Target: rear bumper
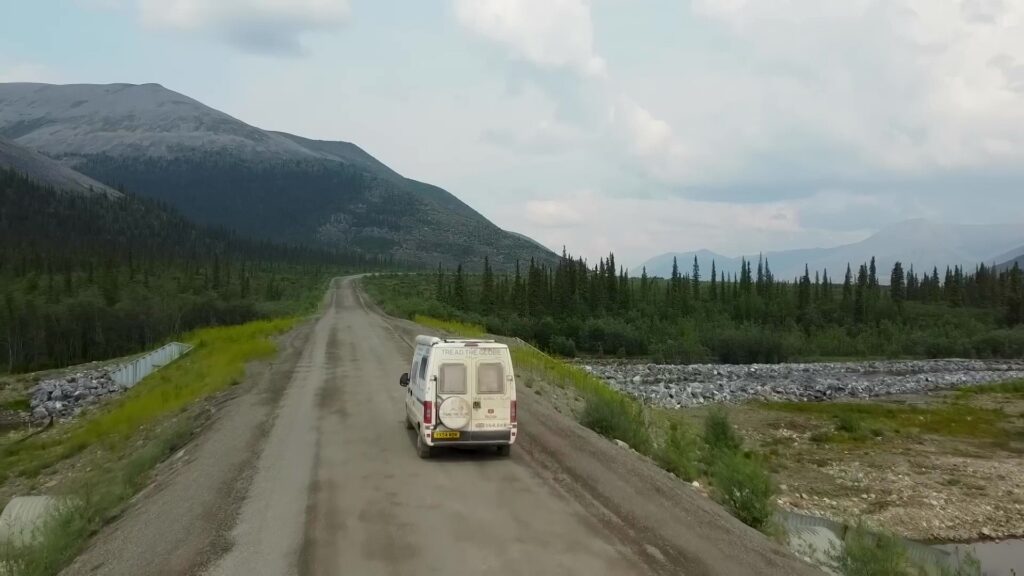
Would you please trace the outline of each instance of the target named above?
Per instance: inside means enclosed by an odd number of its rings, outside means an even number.
[[[500,431],[461,431],[458,439],[436,439],[432,436],[428,444],[434,446],[501,445],[509,445],[515,442],[512,434],[512,430],[502,430]]]

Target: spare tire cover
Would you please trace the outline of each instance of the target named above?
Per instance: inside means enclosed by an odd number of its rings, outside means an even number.
[[[441,424],[450,429],[455,430],[460,430],[466,427],[470,423],[471,417],[471,405],[466,399],[456,396],[451,396],[443,400],[438,407],[438,418]]]

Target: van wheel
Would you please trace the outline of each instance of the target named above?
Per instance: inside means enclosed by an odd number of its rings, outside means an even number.
[[[424,440],[423,435],[421,431],[417,430],[417,440],[416,444],[417,454],[421,459],[428,459],[432,456],[433,452],[432,447],[427,444]]]
[[[511,445],[502,445],[497,447],[497,455],[500,457],[509,457],[511,452]]]

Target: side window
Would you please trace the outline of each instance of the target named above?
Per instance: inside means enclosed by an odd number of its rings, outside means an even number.
[[[420,366],[421,356],[418,348],[413,358],[409,372],[410,378],[414,381],[416,380]]]
[[[477,368],[477,393],[482,394],[502,394],[504,391],[504,374],[502,363],[480,363]]]
[[[438,386],[438,394],[467,394],[467,377],[466,366],[462,364],[442,364],[439,371],[440,375]]]
[[[418,377],[421,383],[425,382],[428,362],[428,357],[424,356],[421,360],[418,373]]]

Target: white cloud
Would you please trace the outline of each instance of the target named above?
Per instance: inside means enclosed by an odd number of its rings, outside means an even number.
[[[672,128],[668,123],[652,114],[649,110],[624,95],[620,97],[611,111],[611,123],[618,131],[618,136],[624,143],[626,150],[639,161],[642,167],[650,176],[663,181],[684,181],[693,174],[694,159],[692,154],[688,154]]]
[[[556,200],[531,200],[526,203],[526,218],[533,225],[544,228],[561,228],[575,226],[583,222],[583,217],[571,202]]]
[[[56,77],[47,67],[33,63],[22,62],[16,63],[0,60],[0,82],[36,82],[51,83],[57,81]]]
[[[818,223],[818,214],[832,212],[872,201],[841,193],[825,193],[811,200],[757,203],[753,204],[692,200],[675,197],[641,199],[609,197],[593,190],[585,190],[528,203],[526,220],[515,215],[521,213],[513,204],[497,211],[499,224],[527,234],[546,245],[558,247],[565,245],[572,251],[593,259],[613,251],[624,265],[634,266],[659,253],[707,248],[727,255],[815,246],[830,246],[859,241],[869,235],[869,230],[850,228],[839,230]]]
[[[743,64],[708,72],[714,83],[742,87],[722,101],[706,100],[695,102],[700,116],[717,118],[730,114],[740,120],[733,125],[704,127],[693,136],[720,135],[703,141],[719,156],[735,160],[726,177],[765,153],[795,157],[799,151],[779,142],[803,141],[807,158],[817,149],[834,155],[825,162],[798,164],[802,171],[816,171],[824,177],[842,177],[867,171],[899,177],[932,175],[944,171],[1016,169],[1024,159],[1024,107],[1024,5],[1021,0],[969,0],[962,2],[923,0],[851,0],[839,3],[810,0],[692,0],[692,9],[712,24],[720,24],[747,59]],[[741,126],[758,127],[756,134]]]
[[[455,12],[460,23],[481,36],[508,48],[514,56],[544,68],[567,68],[587,77],[599,77],[605,74],[605,62],[594,50],[590,5],[587,0],[455,0]]]
[[[302,40],[307,33],[334,31],[345,23],[349,14],[349,0],[139,0],[142,21],[147,25],[205,34],[224,40],[247,51],[285,55],[301,54],[303,50]]]

